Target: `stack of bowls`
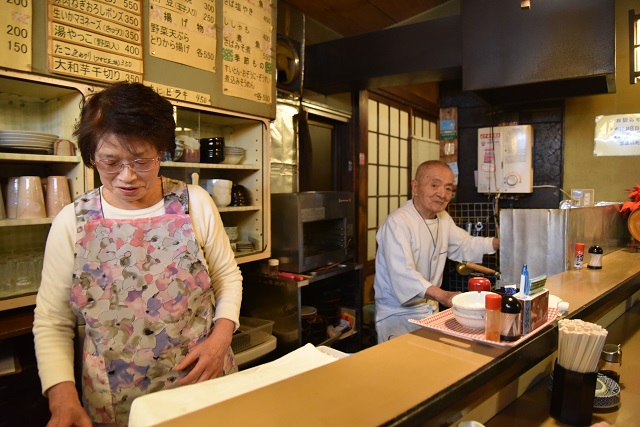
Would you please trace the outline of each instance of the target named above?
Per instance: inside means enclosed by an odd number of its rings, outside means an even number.
[[[212,196],[213,200],[217,207],[224,207],[228,206],[231,202],[231,192],[233,184],[231,180],[217,179],[207,179],[205,182],[204,187],[211,196]]]
[[[452,300],[453,305],[452,310],[455,317],[456,321],[462,325],[472,329],[484,329],[485,325],[485,317],[486,313],[485,306],[485,295],[494,293],[485,291],[480,292],[474,291],[470,291],[454,296]]]
[[[213,137],[209,138],[202,138],[199,140],[200,144],[200,163],[221,163],[225,158],[225,154],[224,149],[225,145],[223,137]]]
[[[238,164],[241,162],[246,150],[240,147],[230,146],[224,146],[224,153],[225,159],[221,162],[224,164]]]

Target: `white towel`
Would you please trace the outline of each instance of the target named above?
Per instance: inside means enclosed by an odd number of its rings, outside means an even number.
[[[311,343],[306,345],[276,360],[227,376],[195,384],[149,394],[135,399],[132,405],[129,420],[129,427],[149,427],[223,401],[332,362],[348,355],[327,347],[314,347]]]

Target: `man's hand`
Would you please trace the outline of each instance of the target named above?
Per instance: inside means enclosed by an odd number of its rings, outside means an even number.
[[[453,297],[454,297],[462,292],[456,292],[446,291],[436,286],[431,286],[426,289],[425,296],[428,298],[433,299],[437,301],[444,306],[451,307],[453,303],[452,302]]]
[[[91,427],[92,423],[89,417],[80,402],[75,386],[73,382],[68,381],[59,383],[48,389],[47,394],[49,401],[49,407],[51,414],[51,418],[46,427]]]
[[[497,251],[500,247],[500,242],[499,238],[493,238],[492,245],[493,249]]]

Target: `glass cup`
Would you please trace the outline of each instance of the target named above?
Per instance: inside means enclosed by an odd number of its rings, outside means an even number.
[[[14,267],[14,263],[12,259],[3,255],[0,259],[0,296],[9,296],[15,294]]]
[[[29,254],[20,254],[13,257],[15,265],[14,275],[15,289],[15,294],[22,294],[30,292],[34,289],[34,266],[32,258]]]

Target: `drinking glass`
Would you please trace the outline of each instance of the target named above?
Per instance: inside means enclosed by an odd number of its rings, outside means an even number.
[[[18,183],[18,193],[17,218],[45,218],[46,214],[43,191],[42,188],[42,182],[39,176],[20,176]]]

